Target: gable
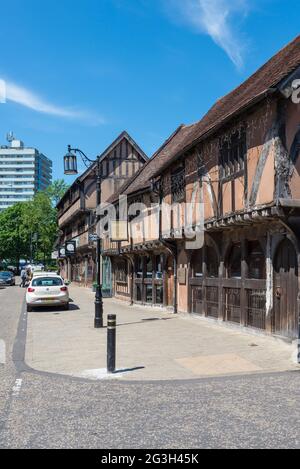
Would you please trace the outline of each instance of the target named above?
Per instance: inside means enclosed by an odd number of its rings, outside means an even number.
[[[108,152],[103,156],[101,163],[101,171],[103,178],[117,178],[126,180],[131,177],[138,172],[145,163],[143,156],[142,156],[126,137],[124,137]]]

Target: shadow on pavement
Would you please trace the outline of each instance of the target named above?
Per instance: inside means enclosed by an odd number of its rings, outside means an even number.
[[[80,310],[79,306],[70,303],[69,308],[69,310],[63,310],[63,308],[58,306],[57,309],[53,309],[53,306],[51,306],[47,307],[47,306],[35,308],[32,312],[35,313],[52,313],[56,315],[70,312],[71,311],[76,311]]]
[[[164,321],[172,320],[176,318],[151,318],[147,319],[147,318],[145,319],[140,320],[142,321],[130,322],[117,324],[117,328],[119,327],[132,325],[143,324],[147,324],[147,322]],[[103,328],[107,328],[106,326]]]
[[[111,374],[115,375],[129,372],[141,370],[141,369],[145,369],[145,366],[139,366],[135,367],[126,369],[121,369],[117,370]]]

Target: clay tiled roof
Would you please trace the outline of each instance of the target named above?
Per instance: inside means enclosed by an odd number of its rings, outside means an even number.
[[[217,101],[205,116],[198,122],[190,126],[181,126],[144,166],[140,172],[125,186],[123,186],[117,195],[110,200],[111,202],[117,200],[119,193],[132,194],[144,188],[147,189],[150,185],[150,178],[157,176],[174,160],[197,143],[202,140],[209,134],[215,131],[227,122],[235,115],[262,99],[285,78],[300,66],[300,35],[297,38],[281,50],[247,80],[223,98]]]

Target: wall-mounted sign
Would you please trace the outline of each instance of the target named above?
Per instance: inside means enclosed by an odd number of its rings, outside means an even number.
[[[57,251],[53,251],[51,257],[52,260],[57,260],[59,257],[59,251],[55,250]]]
[[[58,255],[60,259],[65,258],[66,256],[66,252],[65,247],[61,247],[60,246]]]
[[[97,242],[99,238],[97,234],[93,233],[90,233],[89,236],[89,241],[92,242]]]
[[[67,241],[65,245],[65,252],[66,256],[72,256],[76,254],[76,241]]]

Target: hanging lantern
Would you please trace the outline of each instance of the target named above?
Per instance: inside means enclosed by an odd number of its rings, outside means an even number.
[[[68,151],[69,152],[65,155],[64,160],[64,174],[67,175],[76,175],[78,174],[77,165],[77,159],[76,154],[71,152],[71,148],[69,146]]]

